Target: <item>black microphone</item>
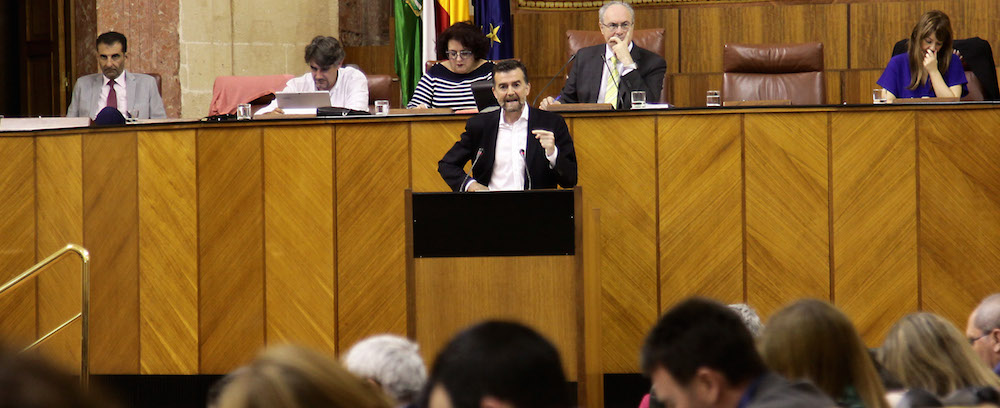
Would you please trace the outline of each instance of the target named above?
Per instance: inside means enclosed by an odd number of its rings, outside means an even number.
[[[606,59],[604,58],[604,54],[599,55],[599,56],[607,69],[609,73],[608,79],[615,83],[616,87],[618,91],[616,97],[616,109],[621,109],[623,105],[622,97],[622,93],[620,87],[620,81],[616,81],[611,74],[612,70]],[[598,101],[599,103],[604,101]]]
[[[527,176],[528,186],[527,190],[530,190],[532,182],[531,183],[530,171],[529,171],[525,156],[525,151],[524,149],[520,149],[519,153],[525,166],[525,173]]]
[[[576,58],[577,54],[573,54],[555,75],[548,82],[541,90],[533,101],[531,106],[537,106],[538,99],[544,94],[544,92],[551,84],[563,71],[569,64],[571,62]]]
[[[476,164],[482,155],[484,148],[480,147],[478,150],[470,168],[470,172],[473,171]],[[460,191],[467,191],[466,187],[466,183],[471,175],[467,173],[460,187]]]

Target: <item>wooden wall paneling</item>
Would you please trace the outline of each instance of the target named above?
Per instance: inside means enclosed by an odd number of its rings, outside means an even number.
[[[744,302],[742,143],[741,115],[723,115],[659,116],[658,140],[659,239],[660,258],[659,262],[660,312],[664,311],[686,297],[694,295],[706,296],[730,303]]]
[[[963,331],[968,315],[984,296],[997,292],[1000,283],[1000,235],[1000,164],[995,159],[1000,152],[1000,141],[995,136],[1000,124],[1000,111],[943,111],[928,110],[917,113],[920,217],[920,236],[919,249],[922,309],[943,315]]]
[[[566,375],[572,382],[577,376],[577,305],[576,299],[578,285],[575,256],[524,256],[519,257],[465,258],[423,258],[415,260],[415,284],[416,340],[420,343],[422,356],[430,364],[443,346],[462,329],[487,319],[498,319],[519,321],[534,328],[555,344],[561,355]]]
[[[826,69],[847,69],[847,4],[798,4],[779,6],[771,5],[736,7],[689,7],[680,9],[681,34],[680,43],[680,73],[693,73],[722,72],[722,55],[724,43],[796,43],[818,41],[824,43],[824,64]]]
[[[832,186],[834,287],[834,303],[851,318],[865,342],[872,347],[880,345],[889,328],[903,315],[917,310],[917,245],[915,119],[913,111],[897,112],[840,112],[832,114],[831,123]]]
[[[604,300],[601,319],[603,349],[602,362],[605,372],[634,372],[636,368],[636,345],[640,343],[657,316],[656,194],[654,187],[657,180],[649,178],[656,170],[655,119],[651,116],[641,117],[620,117],[574,118],[571,123],[579,167],[579,185],[583,187],[584,208],[600,208],[602,242],[601,277]]]
[[[410,172],[406,165],[398,165],[408,162],[407,123],[389,123],[385,124],[352,124],[338,125],[336,129],[336,170],[337,211],[335,223],[337,230],[337,259],[338,349],[344,350],[366,336],[387,332],[405,335],[407,318],[405,253],[404,192],[410,185]]]
[[[672,96],[671,103],[678,107],[706,107],[706,94],[708,90],[716,90],[721,92],[722,88],[722,80],[723,74],[674,74],[671,78]]]
[[[934,0],[932,1],[862,2],[852,3],[850,15],[850,52],[851,68],[870,69],[883,69],[888,63],[893,46],[897,41],[909,37],[914,26],[924,12],[937,9],[949,15],[956,40],[978,36],[990,42],[995,50],[1000,40],[1000,30],[996,23],[1000,16],[1000,3],[992,0]],[[1000,53],[994,52],[994,59],[1000,62]]]
[[[70,243],[83,244],[83,213],[82,138],[79,134],[59,137],[46,136],[35,138],[36,148],[37,250],[36,259],[40,260]],[[42,334],[47,333],[81,311],[81,274],[79,257],[68,255],[38,275],[38,331]],[[80,325],[77,321],[39,346],[44,355],[71,372],[78,373],[80,368]]]
[[[0,254],[0,286],[19,275],[35,263],[35,206],[36,200],[34,163],[35,159],[35,146],[33,137],[5,137],[0,139],[0,183],[6,187],[0,201],[0,212],[3,216],[0,220],[0,237],[3,237],[3,250]],[[25,346],[34,341],[36,337],[36,281],[33,277],[0,296],[0,326],[0,341]]]
[[[438,162],[460,137],[465,128],[465,116],[460,119],[452,121],[415,121],[410,123],[410,142],[411,148],[410,167],[412,171],[412,189],[416,192],[430,192],[451,191],[450,187],[443,180],[437,170]],[[468,173],[471,167],[471,160],[465,168]]]
[[[264,311],[263,182],[261,155],[261,129],[252,127],[202,128],[197,134],[199,267],[199,326],[200,374],[221,374],[249,361],[265,343]]]
[[[745,190],[747,301],[765,317],[789,301],[804,297],[830,299],[830,273],[828,167],[828,117],[826,113],[745,114]]]
[[[334,203],[334,162],[333,125],[318,125],[300,127],[278,126],[264,128],[264,195],[266,295],[267,344],[296,343],[333,354],[335,350],[336,329]]]
[[[90,369],[93,374],[133,374],[139,371],[139,303],[137,137],[135,132],[91,133],[83,138],[82,149],[84,213],[84,245],[91,253],[91,270]]]
[[[824,75],[825,88],[826,94],[824,103],[830,105],[837,105],[842,103],[842,89],[843,77],[841,71],[826,71]]]
[[[146,131],[138,133],[139,277],[140,336],[140,374],[197,374],[199,365],[198,329],[198,216],[196,160],[196,129],[165,131]]]
[[[876,83],[883,71],[880,67],[879,69],[859,70],[850,70],[841,72],[844,78],[844,88],[843,101],[849,104],[873,104],[872,94],[873,89],[882,87]]]

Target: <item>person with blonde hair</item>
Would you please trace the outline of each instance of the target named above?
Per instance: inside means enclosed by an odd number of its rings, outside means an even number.
[[[770,318],[760,340],[759,347],[766,364],[773,370],[789,379],[797,380],[802,379],[810,381],[835,400],[838,406],[865,408],[890,408],[885,399],[885,390],[866,348],[854,327],[846,315],[829,303],[814,299],[803,299],[781,309]]]
[[[885,367],[908,388],[921,388],[942,397],[960,389],[976,386],[987,386],[1000,390],[1000,379],[982,363],[969,345],[967,340],[955,326],[943,318],[934,314],[923,312],[906,315],[891,328],[879,352],[880,359]]]
[[[219,397],[218,408],[391,408],[393,403],[376,386],[350,373],[336,361],[320,353],[298,346],[287,345],[266,350],[240,371],[222,391]]]

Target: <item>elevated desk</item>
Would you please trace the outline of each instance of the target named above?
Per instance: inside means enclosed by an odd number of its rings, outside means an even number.
[[[54,130],[0,134],[1,237],[0,272],[6,280],[68,242],[82,243],[93,254],[92,367],[94,373],[171,374],[222,373],[248,360],[264,345],[292,341],[336,353],[371,333],[408,333],[403,190],[443,191],[448,188],[436,173],[437,162],[462,131],[467,116],[440,116],[141,125],[106,129]],[[601,208],[602,345],[599,358],[604,372],[635,372],[639,344],[659,313],[686,296],[699,294],[730,302],[748,301],[766,317],[787,301],[807,296],[831,300],[851,317],[870,346],[877,346],[892,323],[907,313],[923,309],[944,315],[960,326],[980,298],[1000,285],[1000,107],[990,104],[939,106],[858,106],[700,109],[619,113],[565,113],[579,153],[579,183],[586,191],[583,208]],[[1,301],[0,333],[17,340],[32,337],[76,312],[75,267],[67,264]],[[46,349],[69,362],[75,356],[72,333],[50,340]]]

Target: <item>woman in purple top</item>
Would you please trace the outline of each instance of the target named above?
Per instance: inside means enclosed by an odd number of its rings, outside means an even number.
[[[967,82],[959,56],[953,54],[953,36],[949,18],[944,12],[934,10],[924,14],[914,28],[908,42],[908,53],[893,56],[877,83],[886,89],[886,100],[890,103],[897,98],[947,97],[960,97],[967,92],[964,86]]]

